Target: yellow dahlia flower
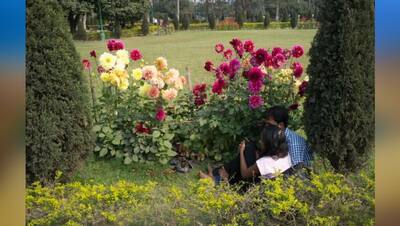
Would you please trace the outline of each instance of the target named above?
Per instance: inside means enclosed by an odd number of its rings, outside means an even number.
[[[107,70],[112,69],[113,66],[115,65],[116,61],[117,58],[113,55],[107,52],[106,52],[102,54],[99,59],[100,63],[100,64],[103,68]]]
[[[119,86],[120,82],[120,78],[117,76],[115,72],[111,72],[110,75],[110,83],[115,86]]]
[[[128,88],[129,84],[129,83],[128,79],[121,79],[119,84],[118,87],[119,90],[124,91]]]
[[[135,69],[133,69],[132,72],[132,77],[136,80],[138,81],[139,80],[142,78],[142,70],[139,68]]]
[[[139,87],[139,95],[142,96],[146,96],[152,86],[146,83],[143,85],[144,86]]]
[[[104,73],[101,73],[100,78],[103,82],[109,82],[110,80],[110,74],[106,72],[102,72]]]

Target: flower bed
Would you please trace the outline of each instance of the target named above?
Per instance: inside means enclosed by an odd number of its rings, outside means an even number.
[[[123,159],[124,163],[155,161],[165,164],[172,156],[176,155],[176,146],[183,146],[192,151],[219,160],[232,158],[236,145],[243,139],[257,140],[261,127],[257,127],[268,107],[279,104],[289,108],[292,119],[291,128],[296,129],[300,127],[301,105],[307,84],[307,77],[303,75],[303,66],[297,61],[304,53],[302,46],[295,46],[291,49],[284,49],[277,47],[271,49],[257,48],[251,40],[242,41],[235,38],[230,43],[230,49],[220,43],[215,46],[215,52],[221,56],[221,63],[206,61],[204,68],[215,77],[215,82],[210,85],[197,83],[191,93],[183,90],[186,80],[184,76],[180,76],[178,71],[168,66],[166,58],[158,57],[153,64],[146,64],[139,50],[126,51],[122,40],[109,40],[107,44],[109,51],[98,56],[94,51],[90,54],[96,61],[98,75],[94,77],[103,80],[102,95],[95,107],[94,114],[97,121],[94,130],[97,136],[95,152],[101,157],[114,157]],[[90,61],[84,60],[85,69],[90,69]]]

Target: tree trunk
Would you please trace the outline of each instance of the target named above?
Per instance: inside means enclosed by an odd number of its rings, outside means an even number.
[[[72,12],[69,12],[68,17],[68,21],[70,29],[70,31],[73,35],[75,33],[74,18],[74,16]]]
[[[83,27],[85,31],[87,31],[86,20],[87,22],[87,17],[86,13],[85,13],[82,19]]]
[[[279,21],[279,11],[280,9],[279,0],[277,0],[276,3],[276,11],[275,20],[278,21]]]

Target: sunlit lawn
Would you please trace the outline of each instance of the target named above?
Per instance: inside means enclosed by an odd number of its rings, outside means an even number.
[[[213,31],[179,32],[170,35],[126,38],[124,40],[128,50],[135,48],[139,49],[142,53],[146,61],[152,63],[157,56],[163,56],[167,58],[169,66],[177,69],[183,74],[185,74],[185,68],[190,67],[193,83],[202,82],[211,82],[214,77],[203,69],[204,62],[208,59],[218,63],[222,58],[216,54],[214,50],[214,45],[220,42],[227,46],[232,38],[237,37],[243,40],[248,39],[252,39],[258,47],[271,48],[277,46],[289,48],[296,44],[302,45],[305,49],[306,54],[301,61],[304,65],[308,65],[308,58],[307,54],[312,40],[316,30],[247,30],[243,31]],[[161,185],[165,185],[176,184],[180,186],[184,186],[190,181],[197,180],[197,173],[199,169],[206,169],[207,162],[196,164],[194,169],[188,174],[177,174],[169,170],[170,165],[150,164],[142,164],[134,163],[130,165],[124,165],[122,160],[115,159],[107,160],[96,160],[92,154],[87,161],[76,174],[74,179],[80,181],[85,182],[104,183],[108,184],[120,180],[135,181],[133,182],[142,183],[148,180],[156,181]],[[97,41],[90,41],[88,42],[76,42],[76,46],[82,58],[89,58],[89,51],[96,50],[99,54],[107,50],[105,42]]]

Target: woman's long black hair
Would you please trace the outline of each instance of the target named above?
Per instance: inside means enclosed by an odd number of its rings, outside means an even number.
[[[260,145],[259,149],[261,149],[262,156],[277,156],[278,158],[282,158],[287,156],[288,154],[288,148],[286,143],[286,139],[284,130],[274,125],[269,124],[264,127],[264,128],[261,133],[260,138]]]

